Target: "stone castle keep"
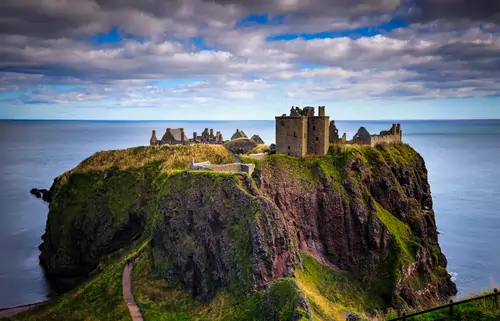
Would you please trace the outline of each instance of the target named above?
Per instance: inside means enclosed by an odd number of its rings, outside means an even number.
[[[327,153],[329,145],[329,116],[325,116],[325,106],[319,106],[318,116],[314,116],[314,107],[305,107],[303,110],[298,107],[292,107],[289,116],[285,114],[276,117],[276,153],[302,157],[308,154],[323,156]]]
[[[315,115],[314,107],[306,107],[302,108],[292,106],[289,115],[284,114],[280,116],[276,116],[276,153],[302,157],[309,155],[323,156],[328,152],[329,144],[367,144],[373,147],[379,144],[402,143],[402,132],[400,124],[393,124],[390,130],[383,131],[378,135],[370,135],[368,131],[363,127],[361,127],[351,141],[347,141],[345,132],[339,139],[338,131],[334,121],[329,122],[329,117],[325,113],[325,106],[318,106],[318,116]]]

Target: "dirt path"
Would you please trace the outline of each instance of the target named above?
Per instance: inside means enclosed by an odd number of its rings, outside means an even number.
[[[42,304],[43,302],[39,303],[37,303],[19,306],[11,308],[1,309],[0,310],[0,319],[10,317],[22,312],[26,311],[30,309],[38,306]]]
[[[130,313],[132,317],[133,321],[143,321],[143,319],[139,309],[136,304],[132,294],[131,287],[131,274],[134,262],[126,263],[123,274],[122,286],[123,290],[123,296],[124,300],[128,307]]]

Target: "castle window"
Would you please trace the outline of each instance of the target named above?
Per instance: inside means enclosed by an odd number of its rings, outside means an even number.
[[[313,125],[313,131],[317,130],[316,129],[315,125],[314,127]]]
[[[294,130],[293,136],[296,137],[297,137],[296,132]]]
[[[284,126],[285,126],[285,125],[284,121],[281,121],[281,125]]]
[[[316,141],[319,141],[319,137],[316,137]]]
[[[291,148],[289,145],[288,147],[289,151]]]

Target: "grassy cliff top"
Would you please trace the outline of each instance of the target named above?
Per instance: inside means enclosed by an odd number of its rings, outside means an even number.
[[[107,170],[113,168],[120,170],[126,170],[130,168],[140,168],[150,164],[154,164],[158,166],[162,172],[173,170],[184,170],[188,167],[190,157],[194,158],[196,162],[203,161],[209,161],[214,164],[233,163],[234,157],[231,152],[221,145],[198,144],[185,146],[181,145],[143,146],[117,150],[99,151],[84,160],[74,168],[61,175],[67,175],[75,173],[81,173],[101,171]]]

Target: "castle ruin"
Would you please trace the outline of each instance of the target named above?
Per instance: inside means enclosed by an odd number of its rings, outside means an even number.
[[[190,158],[190,162],[188,170],[209,170],[219,172],[235,172],[233,173],[243,172],[251,176],[255,169],[255,164],[251,163],[246,164],[239,161],[235,161],[234,163],[226,164],[212,164],[208,161],[196,163],[195,162],[194,158]]]
[[[152,130],[152,134],[150,140],[150,146],[169,145],[180,145],[203,144],[224,144],[227,140],[225,141],[221,132],[217,131],[214,135],[214,129],[205,128],[201,135],[194,131],[191,138],[188,137],[183,128],[166,128],[166,132],[159,140],[156,135],[156,130]],[[232,135],[231,140],[244,139],[249,139],[241,129],[236,129],[236,132]],[[251,140],[258,144],[264,144],[264,142],[259,135],[253,135]]]
[[[165,133],[161,139],[162,140],[158,140],[156,134],[156,130],[152,130],[152,135],[150,139],[150,146],[169,144],[167,145],[186,145],[198,143],[219,144],[223,144],[224,142],[222,134],[220,131],[217,131],[214,136],[214,130],[212,129],[205,128],[200,137],[197,132],[193,132],[192,138],[189,138],[185,133],[183,128],[167,128]]]
[[[302,157],[306,155],[315,155],[322,156],[327,153],[329,145],[329,116],[325,116],[325,107],[321,105],[318,109],[318,115],[315,117],[314,107],[305,107],[301,109],[298,107],[292,107],[288,117],[285,113],[281,116],[276,116],[276,153]]]
[[[303,157],[307,155],[313,155],[322,156],[326,155],[330,144],[366,144],[373,147],[380,144],[402,143],[402,132],[400,124],[392,124],[392,128],[382,132],[378,135],[372,135],[363,127],[361,127],[351,141],[347,141],[346,132],[339,138],[339,133],[334,120],[329,121],[329,116],[325,116],[325,106],[318,106],[318,115],[316,116],[314,111],[314,107],[306,107],[302,108],[292,106],[289,115],[276,116],[276,153],[294,156]]]

